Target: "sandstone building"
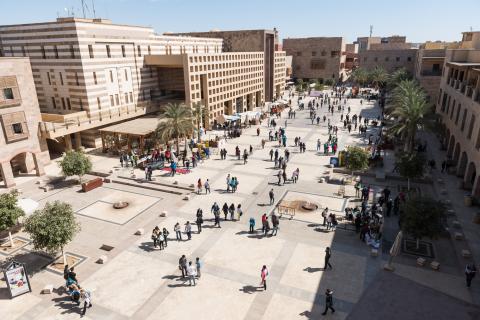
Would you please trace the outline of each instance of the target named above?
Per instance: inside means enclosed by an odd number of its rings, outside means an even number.
[[[28,58],[0,58],[0,124],[1,128],[0,135],[0,180],[7,187],[15,186],[14,177],[23,174],[28,174],[34,171],[37,176],[44,175],[44,165],[50,161],[46,145],[39,140],[39,124],[41,120],[33,76]]]
[[[474,197],[480,197],[480,81],[480,32],[464,32],[462,41],[458,49],[447,49],[442,74],[436,110],[441,117],[445,128],[444,143],[447,149],[447,155],[454,165],[456,175],[462,179],[464,188],[471,191]]]
[[[288,38],[283,40],[283,48],[287,55],[292,56],[292,62],[293,76],[300,79],[307,80],[313,79],[321,82],[330,81],[336,82],[346,80],[345,68],[346,58],[346,43],[342,37],[313,37],[311,38]]]

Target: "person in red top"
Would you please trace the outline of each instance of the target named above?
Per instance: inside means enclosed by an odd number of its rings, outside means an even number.
[[[264,213],[261,218],[262,224],[262,232],[265,232],[265,230],[267,227],[267,221],[268,219],[266,213]]]

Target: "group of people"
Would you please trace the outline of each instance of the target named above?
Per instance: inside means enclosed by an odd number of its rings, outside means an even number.
[[[71,300],[79,306],[83,304],[83,308],[81,312],[82,316],[86,314],[86,309],[92,307],[91,298],[91,292],[80,286],[78,282],[77,276],[74,270],[74,267],[69,268],[67,263],[64,268],[64,278],[66,282],[66,286],[67,292]]]
[[[226,178],[226,186],[227,184],[226,191],[227,193],[232,192],[230,193],[235,193],[237,190],[239,182],[237,177],[234,177],[229,174],[228,174]]]
[[[195,280],[199,280],[201,278],[201,274],[202,264],[199,257],[196,257],[194,264],[192,261],[188,261],[185,255],[182,255],[179,260],[179,268],[182,274],[182,278],[184,278],[188,277],[189,285],[193,286],[197,285]]]

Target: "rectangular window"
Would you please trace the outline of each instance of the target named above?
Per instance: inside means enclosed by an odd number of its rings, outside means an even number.
[[[396,61],[399,62],[400,61],[400,57],[396,57]]]
[[[131,91],[129,95],[130,95],[130,103],[133,103],[133,95]]]
[[[71,106],[70,98],[65,99],[67,100],[67,106],[68,110],[71,110],[72,109]]]
[[[3,91],[3,95],[6,100],[13,100],[14,98],[14,96],[12,88],[4,88]]]
[[[75,74],[76,85],[79,85],[79,79],[78,74],[76,71]]]
[[[20,123],[16,123],[12,124],[13,133],[16,134],[22,134],[23,132],[22,124]]]
[[[94,84],[97,85],[98,84],[96,72],[93,72]]]
[[[22,53],[25,58],[27,55],[26,51],[25,46],[22,46]]]
[[[148,47],[148,55],[151,55],[151,48],[149,44]]]
[[[56,101],[54,97],[51,97],[52,103],[53,108],[55,109],[58,107],[56,105]]]
[[[100,111],[101,109],[101,102],[99,97],[97,97],[97,106]]]
[[[455,110],[456,102],[457,101],[453,100],[452,108],[450,114],[450,119],[453,119],[453,115]]]
[[[43,46],[41,46],[41,51],[43,60],[44,59],[46,59],[46,54],[45,47]]]
[[[111,95],[110,96],[111,107],[115,106],[114,105],[114,97],[115,96]]]
[[[80,108],[80,110],[83,111],[84,110],[83,107],[83,101],[81,97],[79,100]]]
[[[54,54],[56,59],[60,58],[59,57],[58,48],[55,44],[54,47]]]
[[[110,82],[113,83],[113,73],[111,69],[109,72],[110,78]]]
[[[94,54],[93,47],[92,45],[88,45],[89,56],[90,58],[94,58]]]
[[[411,57],[407,57],[407,61],[410,62],[412,61],[412,58]]]
[[[141,46],[139,45],[137,45],[137,51],[138,57],[141,57]]]
[[[464,109],[463,118],[462,117],[461,131],[463,132],[465,126],[467,114],[467,109]]]
[[[66,108],[65,98],[63,97],[61,99],[62,103],[62,107],[64,111]]]
[[[62,72],[59,72],[59,76],[61,85],[64,85],[63,75]]]
[[[129,100],[128,93],[126,93],[124,94],[125,98],[125,103],[129,103]]]
[[[47,72],[47,77],[49,85],[51,85],[51,81],[50,72]]]
[[[125,45],[121,45],[122,57],[126,57]]]
[[[128,81],[128,78],[127,69],[124,69],[125,81]]]
[[[106,50],[108,59],[109,58],[111,58],[111,54],[110,47],[109,45],[106,45]]]
[[[70,45],[70,54],[72,59],[75,58],[75,53],[73,45]]]
[[[115,94],[115,99],[116,105],[119,105],[120,104],[119,95],[117,94]]]
[[[473,131],[473,130],[475,123],[475,115],[472,114],[470,123],[467,137],[469,139],[471,139]]]
[[[317,52],[316,54],[316,51],[312,51],[311,55],[314,56],[316,56]]]
[[[459,116],[461,111],[461,104],[459,104],[457,110],[455,122],[456,125],[458,125]]]

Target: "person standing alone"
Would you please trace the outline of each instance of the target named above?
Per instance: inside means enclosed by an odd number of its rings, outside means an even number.
[[[471,285],[471,282],[475,276],[476,272],[476,268],[474,264],[467,264],[466,269],[465,267],[466,283],[466,284],[469,289]]]
[[[322,315],[326,315],[329,308],[332,312],[333,313],[335,313],[335,309],[333,307],[333,291],[329,289],[327,289],[325,294],[326,296],[326,303],[324,313],[323,311]]]
[[[332,266],[329,261],[331,257],[331,251],[330,247],[326,247],[325,254],[325,259],[324,270],[327,270],[327,267],[330,267],[330,269],[333,269]]]
[[[275,201],[274,197],[274,193],[273,188],[272,188],[269,193],[270,205],[273,205],[274,203],[274,199]]]
[[[269,274],[268,270],[266,266],[267,265],[263,265],[261,272],[261,286],[263,286],[265,292],[267,290],[267,286],[266,279]]]

